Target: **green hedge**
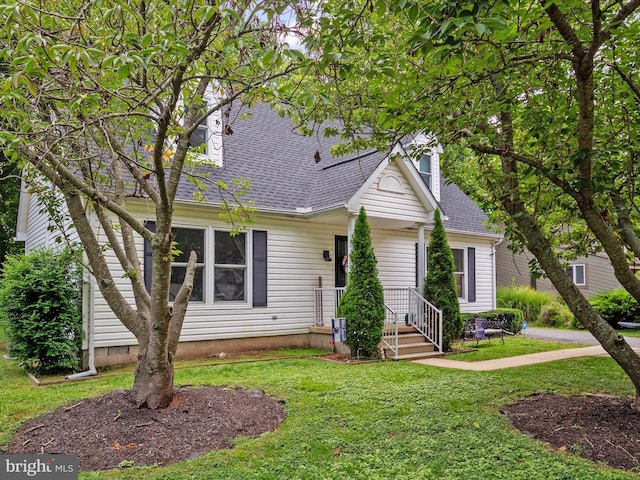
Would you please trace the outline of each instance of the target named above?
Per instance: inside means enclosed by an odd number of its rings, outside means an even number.
[[[48,250],[38,250],[22,256],[8,257],[4,265],[3,276],[0,280],[0,315],[7,328],[7,339],[11,355],[16,357],[28,371],[38,374],[59,373],[71,371],[79,367],[79,355],[82,341],[81,298],[81,286],[80,269],[68,252],[55,253]]]
[[[622,321],[629,322],[640,322],[640,305],[623,287],[609,291],[599,293],[590,298],[589,302],[602,318],[615,328],[619,328],[617,323]]]
[[[524,318],[523,314],[520,310],[511,308],[499,308],[491,311],[476,313],[467,313],[463,314],[463,319],[466,320],[470,318],[483,318],[488,320],[492,320],[504,322],[506,330],[512,333],[518,333],[522,328]]]

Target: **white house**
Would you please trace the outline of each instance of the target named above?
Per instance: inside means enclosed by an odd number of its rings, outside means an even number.
[[[425,254],[435,209],[442,209],[448,238],[454,254],[461,311],[478,312],[495,308],[496,270],[494,249],[502,237],[484,228],[485,214],[453,184],[447,184],[440,174],[438,148],[414,161],[406,156],[402,147],[395,150],[402,155],[392,158],[377,150],[333,159],[328,150],[334,140],[296,135],[290,120],[282,118],[265,105],[253,108],[250,119],[237,120],[223,137],[222,147],[214,147],[219,167],[211,170],[211,179],[251,178],[252,182],[247,197],[255,202],[256,221],[238,236],[229,236],[230,227],[220,217],[215,191],[208,194],[208,203],[194,200],[195,186],[184,179],[174,215],[175,237],[181,250],[197,249],[200,265],[181,337],[178,358],[212,356],[225,352],[318,344],[318,327],[335,315],[335,288],[345,286],[348,263],[349,237],[361,205],[366,208],[381,282],[388,295],[421,286],[425,273]],[[87,347],[97,366],[135,362],[137,352],[136,340],[109,309],[91,277],[85,288],[85,316],[89,337]],[[47,217],[35,207],[35,197],[25,193],[21,197],[17,238],[24,240],[27,250],[48,245]],[[130,198],[129,207],[140,219],[153,221],[154,206],[144,198]],[[131,288],[114,256],[111,266],[125,293]],[[174,262],[173,275],[179,283],[185,267],[180,256]],[[390,308],[402,318],[409,306]],[[141,258],[147,251],[141,238],[138,247]],[[418,137],[414,142],[427,141]]]

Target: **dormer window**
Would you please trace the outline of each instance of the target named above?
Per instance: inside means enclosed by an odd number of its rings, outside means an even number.
[[[202,150],[202,154],[209,157],[209,144],[208,146],[209,127],[208,123],[209,117],[208,117],[203,120],[193,132],[191,136],[190,141],[192,146],[197,148],[204,144],[204,149]],[[203,112],[207,110],[207,104],[205,103],[202,109]]]
[[[222,130],[222,116],[219,108],[211,113],[208,117],[204,118],[192,133],[190,139],[191,146],[198,149],[198,155],[194,160],[202,164],[222,166],[223,155]],[[214,93],[210,89],[205,92],[204,98],[199,99],[200,107],[200,114],[204,114],[217,104],[217,99]]]
[[[432,166],[432,158],[430,154],[422,154],[419,158],[418,165],[418,169],[420,174],[429,188],[432,189],[432,175],[433,171]]]

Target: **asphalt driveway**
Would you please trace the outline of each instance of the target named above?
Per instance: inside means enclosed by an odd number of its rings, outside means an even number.
[[[575,343],[579,343],[596,345],[599,343],[592,334],[587,331],[578,331],[554,329],[534,328],[528,328],[523,332],[525,336],[539,339]],[[640,348],[640,338],[630,337],[624,337],[630,345],[635,348]]]

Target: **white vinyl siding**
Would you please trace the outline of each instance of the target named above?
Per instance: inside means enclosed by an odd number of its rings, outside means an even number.
[[[64,248],[66,240],[73,242],[79,241],[75,230],[70,229],[71,221],[68,215],[65,215],[67,211],[66,204],[62,201],[62,210],[60,217],[66,230],[64,235],[51,220],[44,206],[39,203],[36,195],[29,195],[29,200],[27,225],[25,243],[25,252],[29,252],[36,249],[43,248]]]
[[[396,164],[392,162],[389,165],[380,176],[364,193],[361,198],[361,203],[365,208],[368,217],[378,217],[419,223],[424,222],[427,215],[427,212],[420,200],[413,190]],[[380,181],[388,182],[390,178],[395,178],[401,186],[394,191],[387,189],[384,185],[380,185]]]
[[[346,224],[325,224],[297,219],[259,218],[247,233],[254,229],[268,231],[268,303],[267,307],[253,308],[251,303],[224,302],[211,304],[196,302],[190,304],[182,330],[181,341],[190,341],[307,333],[314,320],[314,289],[318,286],[320,276],[324,287],[332,287],[334,280],[334,237],[346,234]],[[415,255],[416,231],[383,230],[374,228],[371,232],[381,282],[384,288],[409,288],[415,285]],[[473,303],[460,299],[461,310],[466,313],[490,310],[493,305],[493,289],[491,240],[452,234],[450,241],[452,248],[476,247],[477,300]],[[98,293],[95,304],[96,347],[136,344],[135,338],[120,324]],[[122,271],[111,254],[109,260],[116,280],[133,304],[131,288],[126,279],[120,278]],[[191,217],[191,225],[206,226],[203,214]],[[329,250],[332,262],[323,261],[323,250]],[[180,224],[187,224],[187,218],[177,214],[176,221]],[[139,240],[138,248],[142,253],[143,243]],[[211,228],[225,228],[214,223]],[[215,215],[207,215],[214,220]],[[427,231],[426,245],[429,240]],[[251,291],[246,294],[251,298]]]
[[[345,234],[346,226],[319,224],[297,220],[265,219],[263,224],[260,220],[247,231],[247,244],[251,243],[249,234],[253,229],[268,230],[268,307],[253,308],[250,302],[220,302],[212,304],[194,302],[190,304],[182,330],[181,341],[189,341],[307,333],[313,321],[314,290],[321,276],[325,287],[333,286],[333,262],[325,262],[322,256],[323,250],[328,250],[334,260],[334,235]],[[98,293],[95,305],[96,333],[96,347],[136,344],[135,339],[112,314],[103,298]],[[110,255],[109,260],[115,279],[121,284],[132,304],[133,299],[128,280],[119,278],[122,272],[114,257]],[[177,215],[176,222],[187,224],[186,219]],[[247,298],[251,298],[251,281],[248,285]],[[248,263],[248,278],[251,278],[251,262]],[[225,228],[224,224],[214,224],[213,228]],[[138,247],[141,253],[144,244],[140,241]],[[206,215],[210,218],[217,219],[217,215]],[[203,214],[197,222],[203,223]],[[192,217],[191,224],[195,225],[196,221]]]

